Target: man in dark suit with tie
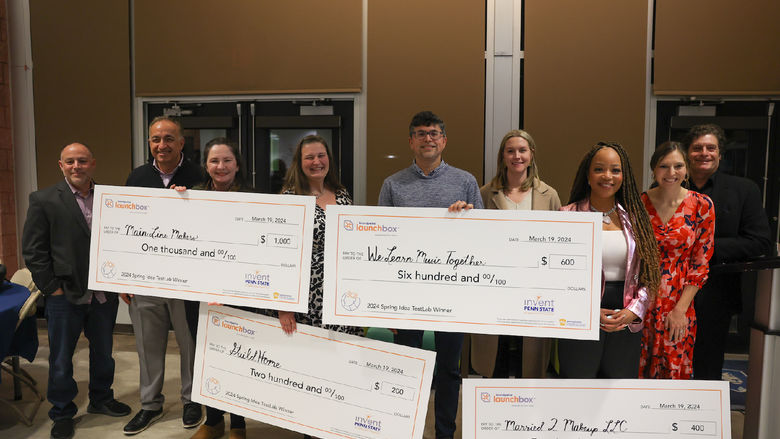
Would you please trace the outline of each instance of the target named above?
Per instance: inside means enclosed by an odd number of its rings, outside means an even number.
[[[118,301],[116,294],[87,289],[94,181],[91,179],[97,163],[90,150],[84,144],[74,143],[63,148],[58,162],[65,179],[55,185],[31,194],[22,239],[23,257],[36,285],[46,297],[45,308],[50,349],[47,397],[52,406],[48,415],[54,422],[50,436],[56,439],[73,437],[74,432],[73,419],[78,407],[72,402],[78,392],[77,384],[73,378],[73,355],[82,330],[89,341],[89,399],[88,412],[116,416],[124,416],[130,414],[130,407],[115,400],[112,388],[114,373],[114,361],[112,357],[113,333],[117,313]]]

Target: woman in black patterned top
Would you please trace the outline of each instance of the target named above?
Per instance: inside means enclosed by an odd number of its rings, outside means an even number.
[[[322,316],[325,225],[325,209],[331,204],[348,205],[352,204],[352,200],[346,188],[339,182],[335,168],[331,166],[332,155],[325,139],[317,135],[308,135],[299,142],[293,156],[292,162],[286,176],[282,194],[311,195],[316,197],[313,238],[309,303],[309,309],[307,314],[280,311],[278,313],[282,329],[289,334],[296,331],[296,322],[309,325],[351,334],[360,334],[361,328],[348,326],[322,325]]]

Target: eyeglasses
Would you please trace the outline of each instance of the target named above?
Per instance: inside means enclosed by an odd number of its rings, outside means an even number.
[[[438,130],[433,130],[427,131],[423,130],[419,130],[412,133],[414,138],[420,140],[425,139],[427,135],[433,140],[437,140],[443,136],[443,132]]]

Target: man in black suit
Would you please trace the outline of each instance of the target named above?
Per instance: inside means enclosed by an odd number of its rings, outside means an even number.
[[[73,376],[72,357],[82,330],[89,341],[89,404],[86,411],[113,416],[124,416],[130,414],[130,407],[115,400],[112,388],[114,373],[114,361],[112,357],[113,331],[117,313],[118,301],[114,293],[87,290],[94,181],[92,177],[97,163],[90,150],[84,144],[74,143],[62,149],[59,164],[65,179],[55,185],[31,194],[22,240],[24,259],[36,285],[46,297],[45,308],[50,349],[47,397],[52,406],[48,415],[54,422],[50,436],[56,439],[73,437],[74,431],[73,417],[78,410],[73,401],[79,390]]]
[[[200,424],[203,418],[201,405],[191,401],[191,394],[198,312],[198,303],[161,297],[121,294],[122,299],[129,305],[129,312],[133,325],[139,358],[141,409],[124,428],[124,434],[131,435],[139,433],[161,418],[164,399],[162,392],[165,368],[165,358],[169,327],[173,327],[180,353],[181,398],[183,405],[182,423],[185,428],[193,428]],[[185,142],[180,124],[171,118],[161,116],[153,120],[149,127],[149,147],[154,160],[133,170],[127,179],[126,186],[157,188],[167,188],[173,185],[191,188],[201,181],[202,175],[199,165],[186,160],[182,152]]]
[[[762,206],[760,191],[754,182],[745,178],[728,175],[718,170],[722,153],[721,147],[725,144],[725,133],[718,125],[707,124],[691,127],[684,141],[690,165],[691,189],[707,195],[712,199],[715,209],[715,246],[710,268],[719,263],[740,261],[771,253],[771,242],[767,217]],[[693,357],[694,379],[721,380],[725,348],[731,316],[741,311],[741,276],[737,274],[710,274],[706,284],[695,297],[695,306],[697,321],[697,331]]]

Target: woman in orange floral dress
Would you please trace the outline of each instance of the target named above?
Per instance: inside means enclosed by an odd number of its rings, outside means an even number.
[[[648,309],[643,330],[639,378],[690,379],[692,374],[692,359],[696,330],[696,316],[692,304],[694,296],[706,281],[709,269],[709,260],[713,252],[715,215],[712,201],[705,195],[685,189],[682,184],[687,178],[687,157],[678,142],[665,142],[657,148],[651,159],[651,168],[657,186],[642,194],[642,199],[649,214],[659,248],[661,271],[661,284],[653,306]]]

